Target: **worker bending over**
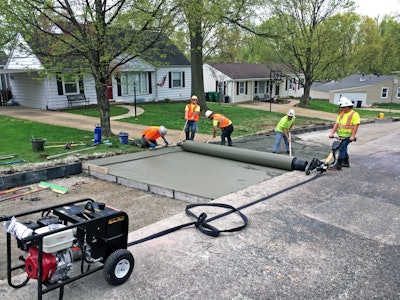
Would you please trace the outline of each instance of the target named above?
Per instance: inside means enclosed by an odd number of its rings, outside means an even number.
[[[221,114],[214,114],[212,111],[208,110],[205,113],[205,115],[208,119],[213,120],[213,138],[217,137],[216,136],[216,133],[218,126],[221,130],[221,145],[225,145],[225,140],[229,141],[228,142],[228,146],[232,146],[232,142],[231,135],[234,130],[234,127],[231,120],[230,120]]]
[[[156,140],[161,137],[163,140],[166,146],[169,144],[165,137],[167,133],[167,128],[163,126],[152,126],[142,131],[141,146],[143,148],[148,148],[146,147],[154,148],[158,145]]]

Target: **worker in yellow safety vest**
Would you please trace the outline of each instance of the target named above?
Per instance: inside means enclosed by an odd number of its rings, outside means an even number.
[[[205,111],[205,115],[208,119],[213,120],[213,138],[215,138],[217,129],[220,128],[221,130],[221,145],[225,145],[227,139],[228,143],[228,146],[232,146],[232,142],[231,135],[234,130],[234,127],[231,120],[221,114],[215,114],[210,110]]]
[[[198,98],[196,95],[193,95],[190,100],[190,103],[186,105],[185,110],[185,115],[186,123],[185,130],[186,136],[186,140],[194,140],[195,133],[197,132],[198,128],[198,123],[200,112],[201,107],[197,104]]]
[[[329,167],[329,170],[342,170],[342,167],[350,167],[348,151],[348,144],[355,141],[358,128],[360,124],[360,118],[359,113],[353,110],[353,102],[345,97],[341,97],[339,103],[341,110],[334,125],[331,130],[328,138],[333,138],[336,131],[340,139],[342,139],[340,146],[338,150],[338,156],[335,165]]]
[[[281,141],[283,139],[286,147],[286,151],[288,155],[289,153],[290,142],[290,138],[289,134],[294,124],[296,118],[295,115],[295,111],[292,109],[290,109],[287,114],[288,115],[283,116],[278,123],[275,129],[275,140],[274,145],[272,151],[272,153],[277,153],[280,147]]]

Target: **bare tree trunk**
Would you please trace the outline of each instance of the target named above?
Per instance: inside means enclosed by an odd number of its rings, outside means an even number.
[[[192,75],[191,92],[199,98],[198,102],[203,112],[207,109],[204,92],[203,66],[203,35],[201,27],[201,21],[199,20],[191,21],[189,23],[190,38],[191,50],[191,67]]]
[[[111,137],[113,134],[111,129],[110,116],[110,106],[107,94],[107,81],[106,79],[101,77],[102,76],[97,76],[97,79],[95,76],[96,88],[97,99],[99,114],[100,112],[100,123],[102,130],[102,135],[105,137]]]

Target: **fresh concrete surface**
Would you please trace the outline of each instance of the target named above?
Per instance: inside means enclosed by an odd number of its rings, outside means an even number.
[[[125,284],[116,287],[105,284],[101,271],[65,286],[64,299],[261,299],[400,299],[400,201],[399,197],[400,129],[398,122],[380,122],[360,126],[358,142],[350,145],[351,167],[341,172],[327,172],[318,178],[243,210],[249,220],[249,226],[244,230],[214,238],[203,235],[192,227],[178,231],[162,237],[129,247],[136,260],[134,272]],[[313,178],[316,173],[306,176],[303,171],[289,172],[211,201],[225,203],[238,207]],[[133,241],[192,220],[182,213],[131,233],[128,240]],[[9,287],[6,281],[0,281],[0,299],[30,299],[35,297],[36,285],[34,280],[25,287],[15,290]],[[300,134],[299,138],[305,143],[330,146],[327,131]],[[211,223],[221,229],[239,225],[237,217],[231,215]],[[202,208],[210,216],[220,213],[220,209]],[[57,297],[57,293],[51,292],[43,299],[53,299]]]

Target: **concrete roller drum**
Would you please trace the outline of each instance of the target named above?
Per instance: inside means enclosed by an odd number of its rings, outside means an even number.
[[[219,145],[190,142],[190,141],[179,144],[185,151],[223,158],[259,165],[286,170],[299,170],[304,171],[308,163],[307,161],[300,160],[295,157],[251,150],[232,147],[228,147]]]

